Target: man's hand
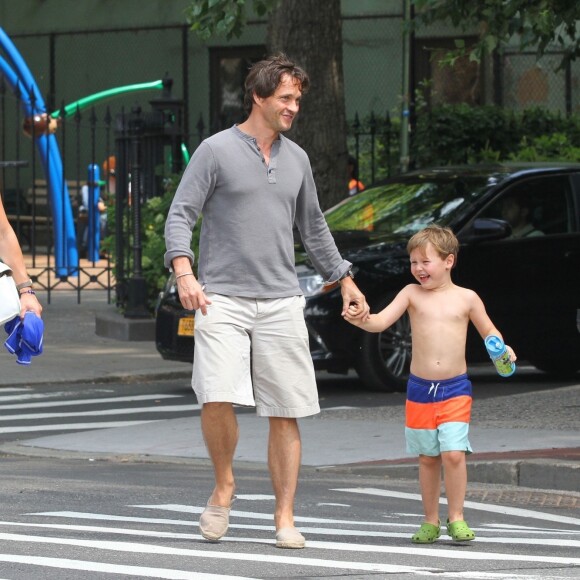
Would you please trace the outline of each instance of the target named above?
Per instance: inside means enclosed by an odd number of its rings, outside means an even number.
[[[172,264],[176,279],[176,283],[181,304],[186,310],[200,310],[204,316],[207,314],[207,307],[211,302],[204,293],[203,289],[191,271],[192,265],[188,257],[181,256],[173,259]]]
[[[203,315],[207,315],[207,305],[211,304],[211,302],[204,292],[202,287],[192,273],[185,275],[180,275],[176,281],[180,301],[183,307],[188,310],[201,310]]]
[[[341,315],[350,322],[356,320],[363,322],[368,319],[370,309],[364,296],[350,277],[347,277],[340,281],[341,292],[343,300],[343,307]]]

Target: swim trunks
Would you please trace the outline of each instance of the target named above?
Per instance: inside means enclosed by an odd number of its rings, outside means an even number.
[[[406,417],[405,433],[408,453],[418,455],[438,456],[441,452],[458,450],[471,453],[472,449],[468,439],[468,435],[472,401],[472,385],[467,375],[463,374],[450,379],[432,381],[423,379],[410,374],[407,386]]]

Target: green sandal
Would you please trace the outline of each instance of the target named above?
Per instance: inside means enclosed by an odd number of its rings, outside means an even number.
[[[434,543],[436,539],[440,537],[440,521],[437,526],[430,523],[425,522],[422,523],[418,532],[413,535],[411,539],[412,543],[423,544],[430,544]]]
[[[470,541],[475,539],[475,533],[472,531],[464,520],[456,521],[451,523],[447,519],[447,532],[450,537],[455,541]]]

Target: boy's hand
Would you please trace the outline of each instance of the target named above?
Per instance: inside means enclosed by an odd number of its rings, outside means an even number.
[[[370,309],[364,296],[350,277],[346,277],[340,282],[341,292],[343,300],[343,307],[341,315],[349,321],[359,320],[363,322],[368,318]]]
[[[515,353],[512,348],[508,345],[506,345],[506,348],[509,354],[509,355],[511,362],[516,362],[517,358],[516,354]]]
[[[359,327],[363,326],[365,322],[369,319],[370,315],[369,313],[364,319],[360,316],[360,308],[358,304],[353,303],[348,306],[347,311],[343,314],[343,318],[350,323],[354,325]]]

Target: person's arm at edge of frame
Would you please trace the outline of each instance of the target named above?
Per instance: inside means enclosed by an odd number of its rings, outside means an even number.
[[[495,326],[486,311],[484,303],[478,295],[472,290],[472,302],[469,315],[472,322],[483,340],[490,335],[494,335],[499,337],[505,343],[503,336]],[[506,344],[506,348],[510,356],[510,360],[514,362],[518,359],[512,347]]]
[[[366,331],[375,333],[384,331],[398,320],[408,308],[410,303],[409,288],[408,286],[401,290],[387,306],[377,314],[369,314],[365,317],[355,316],[355,311],[350,306],[343,315],[344,319],[352,324]]]
[[[27,272],[21,248],[15,233],[7,218],[1,199],[0,202],[0,255],[6,264],[12,269],[14,281],[17,286],[22,285],[19,289],[21,308],[20,316],[22,319],[27,311],[31,311],[40,317],[42,312],[42,307],[32,289],[32,282]]]

